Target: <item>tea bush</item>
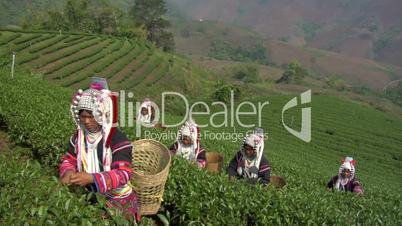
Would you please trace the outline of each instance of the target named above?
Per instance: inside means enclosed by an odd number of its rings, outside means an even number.
[[[313,105],[317,119],[313,123],[314,141],[307,145],[291,137],[282,127],[276,108],[289,99],[288,97],[274,97],[270,103],[270,110],[263,112],[264,128],[269,128],[269,139],[266,146],[266,155],[271,162],[272,174],[285,177],[289,185],[280,190],[260,186],[252,187],[241,181],[229,182],[225,173],[212,175],[191,165],[184,160],[174,158],[164,193],[164,200],[160,212],[174,225],[244,225],[251,222],[262,225],[402,225],[402,201],[400,193],[400,161],[387,157],[389,153],[397,154],[401,143],[400,132],[402,123],[400,119],[394,118],[364,106],[330,97],[323,96],[314,98]],[[1,166],[0,183],[1,192],[0,213],[0,223],[7,225],[13,222],[25,222],[29,224],[48,223],[63,224],[62,220],[67,223],[87,225],[100,222],[101,207],[88,205],[85,196],[78,197],[57,184],[57,179],[51,176],[54,171],[46,170],[46,166],[54,167],[58,165],[60,157],[65,152],[68,139],[74,129],[69,113],[68,107],[73,90],[53,86],[27,73],[18,71],[12,80],[7,69],[0,69],[0,107],[0,117],[7,127],[7,133],[15,140],[32,148],[35,157],[40,159],[42,165],[33,160],[18,161],[13,157],[6,157],[0,153]],[[357,150],[353,153],[362,159],[358,166],[358,175],[362,180],[366,193],[362,196],[346,193],[328,192],[324,186],[332,173],[336,173],[339,166],[337,158],[350,152],[335,152],[341,145],[349,150]],[[237,150],[240,142],[223,141],[204,139],[202,141],[208,151],[219,151],[225,155],[224,167]],[[124,127],[123,131],[127,133],[130,139],[137,139],[133,128]],[[353,110],[353,114],[339,115],[333,107],[335,104],[338,109]],[[206,128],[216,132],[221,131],[230,132],[232,128]],[[168,146],[172,143],[172,138],[161,141]],[[248,116],[243,123],[249,123],[256,120]],[[294,121],[295,126],[300,125],[300,120],[297,116]],[[209,119],[205,117],[197,120],[201,124]],[[176,115],[168,115],[169,120],[178,119]],[[176,128],[168,128],[167,131],[176,132]],[[334,134],[325,133],[331,127]],[[285,114],[285,119],[289,119],[291,115]],[[113,219],[114,224],[120,220]]]

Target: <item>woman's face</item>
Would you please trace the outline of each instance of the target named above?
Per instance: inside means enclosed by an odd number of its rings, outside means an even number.
[[[142,107],[141,112],[142,115],[144,116],[148,114],[148,109],[144,107]]]
[[[245,144],[244,149],[245,147],[245,153],[247,157],[251,159],[255,158],[256,153],[253,147],[249,145]]]
[[[191,140],[189,136],[183,136],[182,139],[182,143],[186,146],[192,145],[191,144]]]
[[[351,173],[349,169],[344,169],[342,172],[343,177],[345,178],[349,178],[351,175]]]
[[[99,131],[100,127],[100,126],[96,121],[93,115],[92,116],[92,112],[85,110],[83,110],[79,112],[79,116],[80,122],[84,125],[87,130],[91,132],[95,132]]]

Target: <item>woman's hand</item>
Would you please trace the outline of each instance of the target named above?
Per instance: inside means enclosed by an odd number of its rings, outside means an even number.
[[[249,184],[254,185],[258,182],[258,178],[248,178],[247,181]]]
[[[70,185],[71,177],[74,173],[74,171],[69,170],[65,172],[63,176],[60,180],[61,184],[66,185]]]
[[[71,177],[70,183],[82,186],[93,183],[93,176],[91,174],[84,172],[77,172],[79,173],[74,173]]]

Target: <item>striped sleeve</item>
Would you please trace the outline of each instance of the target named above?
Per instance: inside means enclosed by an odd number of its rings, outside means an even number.
[[[200,149],[198,153],[197,154],[197,161],[198,167],[203,168],[207,167],[206,166],[206,153],[204,148],[200,144]]]
[[[125,162],[129,165],[131,165],[132,157],[132,153],[133,147],[132,143],[123,133],[116,129],[116,132],[113,138],[111,143],[112,155],[112,166],[113,168],[113,163],[117,161],[121,162],[121,161]]]
[[[262,156],[262,157],[259,168],[258,177],[261,183],[265,185],[269,184],[270,182],[270,174],[271,168],[268,161],[265,157],[266,156]]]
[[[133,170],[131,168],[126,162],[118,162],[120,163],[115,163],[113,167],[115,167],[110,171],[106,171],[99,173],[97,173],[93,174],[94,182],[98,192],[103,193],[107,192],[107,191],[121,187],[127,184],[129,181],[132,175]]]
[[[74,135],[70,137],[70,138],[68,146],[68,149],[65,155],[62,157],[60,166],[59,167],[59,176],[62,177],[63,177],[66,172],[70,170],[71,171],[76,172],[77,170],[77,161],[75,151],[76,136]]]
[[[354,182],[353,180],[352,188],[353,186],[353,191],[354,193],[363,194],[363,189],[361,183],[359,181],[355,180]]]
[[[175,155],[177,152],[178,145],[176,141],[175,143],[170,146],[169,150],[171,154],[171,155]]]
[[[241,176],[239,175],[238,175],[237,171],[239,160],[240,162],[241,155],[240,151],[236,153],[236,154],[230,162],[228,168],[227,167],[227,172],[229,175],[230,176]]]
[[[117,129],[111,143],[112,155],[112,160],[111,171],[107,171],[93,174],[94,181],[96,186],[97,190],[101,193],[124,186],[128,183],[132,175],[133,171],[131,167],[133,144],[127,139],[128,138]]]

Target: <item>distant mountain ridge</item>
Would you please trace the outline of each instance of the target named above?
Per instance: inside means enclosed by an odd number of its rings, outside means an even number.
[[[402,66],[402,12],[402,1],[398,0],[251,0],[246,2],[239,0],[167,0],[167,2],[179,8],[184,14],[193,19],[215,20],[247,27],[267,37],[284,41],[297,45],[323,49],[355,57],[362,57]]]

